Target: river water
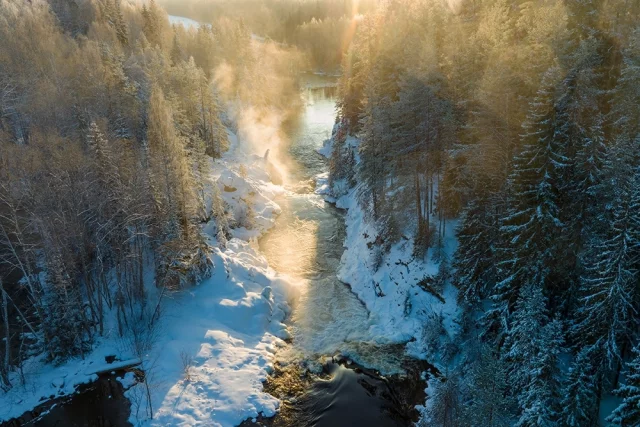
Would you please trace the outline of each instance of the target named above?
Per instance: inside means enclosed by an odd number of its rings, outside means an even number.
[[[277,374],[272,389],[288,387],[293,377],[306,375],[305,370],[322,374],[302,382],[303,392],[298,394],[275,418],[264,424],[290,426],[384,426],[407,425],[407,416],[398,416],[398,401],[386,378],[380,376],[377,371],[390,374],[402,372],[404,359],[402,346],[377,346],[369,332],[370,320],[368,311],[348,286],[337,279],[345,234],[344,213],[314,193],[314,178],[328,170],[327,161],[316,152],[330,136],[335,120],[336,92],[333,86],[324,86],[316,75],[313,80],[303,91],[305,106],[298,119],[286,129],[287,144],[278,154],[288,170],[285,186],[288,191],[277,201],[282,208],[282,214],[277,218],[275,227],[260,241],[261,250],[275,270],[290,277],[299,286],[300,295],[294,305],[288,324],[293,336],[292,343],[277,354],[278,362],[284,366],[304,366],[282,375],[283,384],[279,384]],[[338,355],[344,363],[332,363],[332,357]],[[336,83],[327,77],[324,84],[329,85]],[[353,365],[373,370],[352,369]]]
[[[347,286],[337,280],[336,273],[343,250],[345,231],[343,213],[325,202],[321,196],[314,194],[314,177],[327,169],[326,161],[316,151],[331,134],[335,116],[335,89],[331,87],[306,88],[303,93],[306,105],[298,120],[286,130],[289,144],[283,154],[290,156],[285,163],[288,169],[286,187],[289,191],[277,201],[282,206],[282,214],[277,218],[275,227],[260,241],[261,251],[275,270],[292,278],[299,288],[300,294],[289,323],[294,339],[290,351],[304,358],[344,351],[344,343],[365,341],[369,319],[368,312]]]

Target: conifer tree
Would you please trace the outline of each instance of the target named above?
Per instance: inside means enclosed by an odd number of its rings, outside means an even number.
[[[496,238],[498,234],[497,216],[490,211],[491,207],[484,199],[477,199],[470,202],[463,212],[461,222],[456,234],[458,241],[458,247],[454,255],[454,267],[455,271],[454,282],[461,291],[460,298],[471,304],[478,302],[488,296],[497,276],[495,257]]]
[[[560,383],[561,379],[559,365],[559,358],[563,343],[561,322],[557,320],[553,320],[542,328],[535,340],[534,346],[537,347],[531,358],[525,362],[524,370],[526,370],[528,379],[518,394],[518,400],[521,410],[520,417],[515,425],[519,427],[540,426],[556,426],[560,417],[559,411]]]
[[[605,359],[611,365],[618,362],[624,355],[624,349],[628,349],[633,336],[637,314],[636,305],[640,296],[637,285],[638,277],[638,261],[640,257],[640,178],[638,156],[640,138],[632,141],[627,140],[619,141],[610,147],[605,167],[611,180],[607,186],[608,190],[613,196],[606,226],[588,252],[584,273],[581,279],[581,300],[576,314],[577,320],[572,333],[585,345],[590,345],[604,352]]]
[[[468,425],[480,425],[490,427],[511,426],[511,416],[512,402],[509,396],[506,366],[487,345],[482,345],[468,375],[469,403],[465,405],[465,415]]]
[[[514,160],[513,171],[509,177],[508,184],[510,192],[508,210],[499,231],[503,234],[507,246],[499,249],[499,267],[501,279],[496,288],[496,298],[511,305],[515,302],[518,292],[525,284],[545,288],[552,273],[551,269],[554,262],[556,238],[562,227],[559,217],[557,186],[558,169],[563,163],[562,155],[558,153],[557,141],[554,137],[554,96],[559,71],[554,67],[545,74],[537,95],[532,103],[529,115],[523,126],[523,140],[524,146],[521,153]]]
[[[591,359],[594,355],[586,348],[579,351],[568,372],[562,392],[562,399],[560,405],[562,409],[561,420],[561,425],[569,427],[574,427],[591,426],[596,424],[597,418],[598,397],[596,391],[596,386],[595,370]]]
[[[161,24],[162,26],[160,12],[155,0],[151,0],[148,8],[144,3],[142,13],[143,21],[143,30],[147,39],[152,46],[158,45],[162,48]]]
[[[178,37],[177,33],[175,32],[177,31],[174,27],[174,32],[171,50],[171,60],[174,66],[179,64],[183,59],[183,54]]]
[[[563,344],[561,321],[549,319],[547,301],[541,288],[533,285],[528,285],[522,289],[513,314],[513,319],[505,341],[505,360],[510,366],[509,376],[511,389],[516,393],[521,412],[516,426],[554,426],[559,417],[559,405],[560,382],[559,357]]]
[[[121,0],[114,0],[113,17],[113,25],[116,31],[117,36],[119,41],[123,46],[127,46],[129,42],[129,37],[127,25],[125,22],[123,14],[121,7]]]
[[[627,363],[627,368],[625,384],[619,387],[615,392],[616,395],[622,397],[623,401],[606,420],[615,426],[628,427],[640,425],[640,348],[636,346],[633,351],[634,358]]]

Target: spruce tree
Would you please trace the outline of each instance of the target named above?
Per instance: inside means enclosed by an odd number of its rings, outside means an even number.
[[[563,346],[562,326],[559,320],[549,320],[547,301],[541,288],[528,284],[522,290],[517,302],[511,325],[506,338],[504,360],[510,367],[509,375],[511,390],[516,394],[521,413],[516,425],[520,427],[531,426],[555,426],[559,417],[559,401],[560,383],[559,356]]]
[[[619,387],[615,392],[616,395],[622,397],[623,401],[606,420],[615,426],[628,427],[640,425],[640,347],[636,346],[633,351],[635,357],[627,363],[627,371],[625,384]]]
[[[128,45],[129,41],[129,37],[127,25],[124,20],[124,18],[121,7],[121,0],[114,0],[114,4],[113,15],[114,20],[113,25],[114,25],[119,42],[124,46]]]
[[[518,401],[522,412],[516,424],[517,427],[542,426],[557,426],[560,415],[559,413],[560,381],[559,357],[563,344],[561,324],[559,320],[553,320],[543,328],[535,339],[536,352],[530,360],[526,361],[525,368],[528,372],[528,380],[518,394]]]
[[[501,281],[496,285],[495,299],[505,303],[512,307],[521,288],[527,284],[539,287],[547,287],[555,261],[557,238],[563,227],[559,217],[557,180],[563,161],[555,136],[554,94],[559,70],[553,67],[545,75],[537,95],[532,104],[527,120],[523,125],[524,133],[522,137],[524,146],[520,154],[514,160],[513,171],[508,180],[509,193],[507,213],[503,219],[500,229],[506,243],[498,252],[499,259],[498,264]]]
[[[480,425],[488,427],[510,426],[512,422],[511,416],[512,400],[509,396],[506,366],[487,345],[483,345],[474,361],[470,371],[467,375],[468,379],[467,384],[469,401],[465,406],[465,418],[469,425]]]
[[[606,187],[613,198],[610,205],[605,228],[594,243],[585,257],[587,261],[581,279],[581,300],[576,314],[577,320],[573,330],[574,337],[585,345],[591,345],[604,352],[604,356],[611,366],[622,358],[624,349],[628,347],[634,333],[637,316],[636,305],[640,296],[638,288],[638,261],[640,257],[640,179],[638,157],[640,138],[633,141],[625,140],[616,142],[609,150],[605,167],[609,180]]]
[[[560,405],[562,409],[561,420],[561,425],[569,427],[579,427],[595,425],[597,418],[598,398],[596,390],[595,370],[592,361],[593,354],[587,348],[583,348],[578,353],[569,370],[563,389],[562,399]]]
[[[490,293],[491,287],[495,282],[497,274],[495,262],[495,242],[498,235],[498,227],[497,218],[491,211],[491,207],[486,199],[478,199],[470,202],[463,212],[461,222],[456,234],[458,241],[458,247],[454,255],[453,265],[455,270],[454,283],[460,291],[460,298],[469,303],[473,304],[487,297]]]

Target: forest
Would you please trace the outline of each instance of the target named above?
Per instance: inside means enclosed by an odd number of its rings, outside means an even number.
[[[463,330],[452,357],[466,359],[437,386],[428,425],[538,426],[543,425],[582,426],[598,425],[601,407],[613,393],[621,402],[606,420],[613,425],[631,426],[640,423],[639,363],[640,251],[640,131],[637,101],[640,97],[640,10],[638,3],[622,1],[493,1],[485,2],[388,2],[363,19],[343,63],[338,113],[339,127],[331,165],[332,179],[358,181],[361,203],[377,226],[383,252],[409,232],[415,239],[414,255],[421,258],[429,246],[438,257],[446,221],[461,218],[456,230],[458,248],[451,259],[440,263],[440,271],[430,281],[435,287],[450,279],[459,290]],[[350,133],[362,139],[357,153],[344,141]],[[355,154],[361,158],[354,168]]]
[[[210,170],[224,160],[238,133],[266,163],[270,151],[256,141],[281,139],[270,124],[285,127],[303,109],[301,75],[310,72],[337,75],[337,98],[327,177],[331,200],[353,196],[376,235],[361,235],[367,242],[370,271],[386,273],[384,264],[437,266],[437,272],[409,285],[443,300],[454,288],[458,332],[441,345],[447,333],[442,316],[417,327],[411,341],[424,339],[425,356],[437,359],[441,374],[431,379],[418,426],[640,426],[640,2],[629,0],[179,0],[0,0],[0,338],[0,397],[28,383],[22,365],[36,357],[55,367],[89,355],[112,328],[134,356],[143,359],[155,344],[166,301],[215,275],[211,241],[224,251],[261,220],[248,200],[257,196],[254,188],[239,209],[224,201]],[[191,18],[201,24],[192,28],[170,24],[168,13]],[[395,248],[410,243],[410,260],[391,260]],[[252,182],[244,164],[238,167],[238,181]],[[374,283],[376,299],[386,299],[380,284]],[[407,295],[405,317],[413,311]],[[213,225],[212,240],[202,230]]]
[[[220,242],[230,237],[229,227],[251,218],[231,218],[220,203],[206,203],[204,190],[209,159],[219,157],[229,146],[225,125],[231,114],[221,107],[230,96],[238,102],[276,106],[287,102],[284,88],[294,87],[287,70],[297,54],[277,52],[268,44],[253,50],[249,30],[235,20],[225,20],[191,31],[169,25],[166,12],[152,1],[142,6],[113,0],[75,2],[3,0],[0,4],[0,233],[0,291],[2,295],[3,353],[0,365],[0,388],[7,390],[13,386],[7,374],[29,356],[43,353],[55,363],[86,354],[105,329],[105,312],[116,310],[119,335],[133,336],[131,345],[144,352],[150,326],[159,315],[161,298],[167,293],[195,284],[211,272],[199,226],[213,217],[217,218]],[[160,294],[157,300],[146,296],[143,281],[150,270]],[[279,76],[266,82],[270,68]]]

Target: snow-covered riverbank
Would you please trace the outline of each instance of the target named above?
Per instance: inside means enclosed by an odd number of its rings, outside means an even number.
[[[232,426],[252,417],[275,415],[280,403],[276,398],[264,392],[262,383],[272,370],[277,350],[284,346],[289,333],[283,322],[290,311],[288,301],[297,297],[297,285],[270,268],[257,243],[257,239],[273,227],[281,209],[275,201],[288,190],[272,182],[273,167],[261,156],[254,154],[230,132],[231,149],[220,159],[213,160],[203,186],[210,204],[215,186],[233,218],[248,217],[245,227],[237,220],[230,240],[224,245],[218,245],[215,219],[202,227],[209,246],[208,256],[212,266],[212,275],[197,285],[164,298],[151,349],[143,358],[142,363],[150,393],[150,400],[145,383],[136,385],[125,391],[132,404],[130,420],[131,424],[152,426],[197,425]],[[376,270],[373,265],[376,230],[366,219],[356,199],[357,190],[329,189],[326,176],[319,175],[316,190],[339,207],[348,209],[346,216],[347,231],[338,276],[366,306],[364,325],[357,339],[375,344],[407,343],[409,355],[426,359],[437,365],[440,358],[438,353],[457,332],[458,309],[454,289],[447,284],[440,294],[427,293],[417,283],[426,277],[437,274],[438,266],[429,253],[424,259],[414,259],[410,238],[395,244]],[[30,360],[26,367],[29,389],[16,389],[4,396],[9,405],[3,406],[0,418],[7,419],[17,416],[39,404],[42,398],[73,393],[77,385],[95,380],[97,370],[106,369],[104,356],[115,355],[121,360],[135,357],[130,340],[118,338],[116,323],[112,325],[84,361],[73,360],[60,367],[49,366],[41,360]],[[446,233],[445,252],[450,255],[455,248],[454,223],[449,223]],[[147,291],[152,295],[158,292],[149,276]],[[351,138],[352,149],[357,150],[357,139]],[[332,147],[328,146],[321,151],[327,157]],[[329,190],[340,197],[331,198]],[[332,325],[320,325],[331,330]]]
[[[278,400],[263,391],[262,383],[272,368],[275,353],[289,335],[283,322],[289,311],[287,299],[292,297],[291,284],[277,275],[257,249],[257,238],[272,227],[281,208],[272,200],[284,189],[271,183],[268,165],[262,158],[246,152],[234,134],[230,134],[231,148],[222,159],[212,161],[205,189],[211,200],[212,186],[216,186],[229,211],[237,215],[239,211],[251,215],[250,226],[232,229],[232,237],[222,250],[215,238],[216,226],[213,219],[202,228],[211,249],[207,255],[212,265],[212,275],[193,287],[164,297],[160,307],[160,319],[148,339],[152,340],[152,350],[144,355],[141,367],[145,371],[150,393],[150,402],[144,384],[135,385],[125,392],[132,404],[130,422],[135,425],[168,426],[193,425],[232,426],[260,414],[273,416],[279,405]],[[71,360],[60,366],[49,365],[42,357],[28,360],[24,367],[26,387],[17,386],[1,397],[0,421],[18,417],[53,396],[57,397],[74,393],[78,385],[96,380],[96,372],[114,367],[105,363],[105,357],[115,355],[120,360],[133,358],[131,338],[119,338],[114,315],[107,330],[84,360]],[[153,277],[147,277],[147,291],[152,295],[159,292],[153,285]],[[149,407],[153,412],[153,420],[149,416]]]
[[[289,311],[287,299],[292,297],[292,285],[277,275],[257,249],[257,238],[272,227],[281,208],[272,200],[284,189],[271,182],[266,161],[245,151],[232,133],[232,147],[223,158],[212,162],[210,179],[212,184],[218,186],[221,196],[231,211],[244,211],[253,216],[251,229],[241,227],[232,230],[233,237],[222,250],[214,239],[215,225],[212,221],[203,228],[212,248],[209,256],[214,266],[212,276],[169,303],[163,316],[162,335],[149,358],[153,401],[155,416],[152,421],[139,416],[145,413],[132,411],[131,423],[158,426],[200,425],[233,426],[248,418],[274,415],[279,405],[278,400],[263,391],[262,383],[272,369],[275,352],[289,335],[283,322]],[[138,386],[127,393],[133,402],[140,401],[143,390]],[[185,369],[185,358],[190,360],[190,366]]]
[[[326,200],[347,211],[345,219],[347,227],[345,246],[338,275],[339,279],[350,286],[352,290],[366,306],[370,313],[370,335],[379,343],[407,343],[407,352],[411,356],[426,360],[443,369],[442,352],[459,332],[459,319],[461,312],[457,304],[457,290],[448,282],[441,289],[428,292],[417,283],[428,277],[434,278],[438,273],[440,261],[433,258],[433,248],[423,257],[414,256],[413,238],[408,233],[398,242],[392,245],[388,253],[380,254],[375,252],[380,248],[376,240],[379,234],[374,225],[365,217],[365,213],[358,201],[358,185],[351,189],[342,181],[333,182],[333,189],[329,186],[328,177],[324,177],[316,192],[324,195]],[[445,258],[450,259],[456,247],[455,230],[458,221],[451,221],[446,225],[444,245]],[[352,150],[355,161],[359,161],[358,148],[359,140],[349,135],[344,145],[345,149]],[[330,139],[318,152],[326,157],[331,156],[334,145]]]

